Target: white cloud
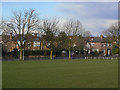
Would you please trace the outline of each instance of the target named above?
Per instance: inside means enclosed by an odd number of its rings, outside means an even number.
[[[84,21],[82,22],[86,29],[87,30],[88,30],[93,34],[91,35],[98,36],[101,34],[103,34],[101,33],[105,30],[107,30],[107,28],[108,28],[113,24],[116,22],[117,22],[117,20],[103,19],[105,20],[98,19],[95,19],[91,20],[86,21],[88,22]]]
[[[107,29],[110,25],[117,21],[118,15],[117,6],[118,8],[117,3],[61,3],[56,6],[56,10],[57,10],[65,14],[66,16],[66,17],[75,19],[79,19],[84,26],[86,30],[92,31],[91,32],[94,36],[98,36],[98,35],[102,34],[103,31]]]
[[[97,2],[93,3],[88,2],[86,3],[60,3],[56,6],[56,10],[58,10],[70,16],[72,16],[83,19],[84,18],[106,18],[104,19],[108,18],[113,19],[117,18],[118,12],[117,8],[118,9],[117,3],[109,3],[111,2],[107,3],[103,2],[105,3],[97,3],[99,2],[95,3]]]

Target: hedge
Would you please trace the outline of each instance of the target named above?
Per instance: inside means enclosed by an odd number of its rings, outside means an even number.
[[[119,47],[115,45],[113,45],[112,52],[114,54],[119,54]]]
[[[46,50],[37,50],[33,51],[29,50],[25,50],[24,53],[25,56],[35,56],[42,55],[47,56],[45,55],[50,55],[50,51],[48,50],[44,51]]]

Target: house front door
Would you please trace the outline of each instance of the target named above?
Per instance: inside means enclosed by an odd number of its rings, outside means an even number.
[[[108,56],[111,55],[111,50],[109,49],[107,49],[107,54]]]

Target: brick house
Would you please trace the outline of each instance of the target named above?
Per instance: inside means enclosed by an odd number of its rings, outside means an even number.
[[[28,50],[49,50],[49,48],[47,48],[44,44],[43,46],[43,42],[40,41],[40,37],[37,36],[37,34],[31,35],[30,33],[27,37],[26,35],[26,38],[28,42],[26,44],[25,48],[23,49]],[[7,52],[9,52],[13,51],[14,48],[17,48],[19,50],[18,44],[16,44],[20,42],[17,40],[19,37],[19,35],[13,36],[12,37],[12,33],[9,34],[11,35],[2,35],[3,39],[3,45]]]
[[[4,50],[8,52],[10,52],[15,48],[19,48],[17,47],[17,43],[14,39],[13,41],[12,33],[9,35],[2,35],[3,47]]]
[[[86,47],[86,52],[87,50],[90,55],[91,52],[95,52],[96,50],[97,54],[98,52],[100,56],[108,56],[112,55],[112,42],[107,38],[103,37],[103,35],[99,36],[101,37],[91,37],[87,40]]]
[[[79,42],[79,41],[76,36],[75,41],[76,41],[73,45],[74,47],[75,45],[75,47],[79,45],[77,44],[81,44],[79,46],[81,45],[84,44],[83,47],[84,45],[84,50],[89,52],[88,53],[88,54],[92,54],[90,53],[96,51],[98,52],[100,56],[108,56],[112,54],[112,42],[110,42],[108,38],[106,38],[101,35],[100,37],[82,37],[83,42],[81,43],[83,44],[79,43],[76,42]],[[27,37],[26,35],[26,40],[28,41],[24,49],[27,50],[49,50],[49,48],[47,48],[47,46],[45,42],[40,40],[40,38],[37,34],[31,35],[30,33]],[[17,48],[19,51],[19,48],[17,44],[18,40],[17,40],[19,37],[19,35],[15,36],[12,35],[12,33],[9,35],[2,35],[3,45],[6,50],[6,51],[10,52],[13,51],[14,48]],[[74,50],[78,49],[77,47],[76,49]],[[57,43],[56,44],[57,46]]]
[[[28,40],[27,46],[25,46],[25,50],[48,50],[50,49],[45,46],[47,45],[42,43],[45,43],[41,41],[39,36],[36,35],[38,34],[35,34],[27,37],[30,38],[30,37],[32,38]]]

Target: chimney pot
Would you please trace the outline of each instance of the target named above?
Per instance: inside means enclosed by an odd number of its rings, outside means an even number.
[[[37,33],[35,33],[35,37],[37,37]]]
[[[10,40],[12,40],[12,33],[10,33]]]

